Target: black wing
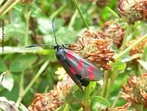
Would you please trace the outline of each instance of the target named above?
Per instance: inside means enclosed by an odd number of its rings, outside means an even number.
[[[97,81],[101,80],[104,76],[102,72],[93,64],[84,59],[77,54],[71,51],[72,50],[64,49],[67,59],[67,61],[72,68],[76,70],[77,74],[78,74],[84,79],[90,81]]]
[[[56,56],[60,64],[61,64],[68,74],[72,79],[78,86],[79,88],[83,90],[82,85],[84,84],[82,84],[79,76],[75,76],[79,74],[78,73],[69,63],[68,59],[65,55],[65,52],[63,47],[60,47],[62,48],[57,51],[56,52]]]

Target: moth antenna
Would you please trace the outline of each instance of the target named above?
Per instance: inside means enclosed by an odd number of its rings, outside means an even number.
[[[52,21],[52,27],[55,40],[55,44],[57,44],[57,40],[55,32],[54,21],[55,17]]]
[[[26,48],[36,47],[41,46],[51,46],[53,45],[43,44],[33,44],[29,46],[26,46]]]
[[[40,46],[51,46],[53,45],[43,44],[33,44],[29,46],[26,46],[26,48],[28,48]],[[55,32],[54,23],[54,18],[52,21],[52,27],[55,40],[55,44],[57,44],[57,41]]]

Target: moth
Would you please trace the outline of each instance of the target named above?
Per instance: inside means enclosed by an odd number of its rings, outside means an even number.
[[[104,76],[100,69],[90,62],[80,56],[72,51],[72,50],[68,48],[63,45],[59,45],[57,42],[57,40],[55,32],[54,23],[54,18],[52,21],[52,27],[54,35],[55,41],[54,49],[55,51],[56,58],[57,58],[59,62],[65,70],[67,73],[80,89],[83,90],[83,86],[85,86],[85,87],[89,85],[89,81],[97,81],[101,80]],[[39,45],[40,44],[35,44],[30,47],[35,46]],[[43,44],[46,45],[48,44]]]

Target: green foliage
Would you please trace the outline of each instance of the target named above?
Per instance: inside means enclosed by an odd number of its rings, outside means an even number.
[[[7,68],[3,61],[1,59],[0,61],[0,65],[1,69],[0,67],[0,73],[1,73],[7,70]]]
[[[103,108],[101,109],[108,107],[110,107],[110,105],[108,101],[106,99],[99,96],[94,96],[96,97],[93,97],[91,101],[92,103],[92,110],[94,110],[98,108]]]
[[[31,67],[36,60],[37,60],[37,56],[35,55],[30,54],[26,55],[23,55],[16,58],[11,62],[10,69],[11,72],[21,72],[29,68],[31,68]]]
[[[9,72],[9,71],[2,73],[0,77],[1,85],[8,90],[11,91],[14,85],[14,81],[12,76]]]
[[[19,106],[20,111],[27,111],[27,107],[31,104],[34,98],[34,93],[41,93],[48,92],[53,89],[53,87],[57,85],[58,77],[55,73],[57,68],[61,67],[55,57],[55,52],[53,49],[53,45],[55,44],[54,39],[51,23],[52,19],[55,18],[55,31],[57,38],[58,44],[68,44],[73,43],[77,40],[77,36],[82,35],[86,29],[89,29],[95,31],[99,30],[101,26],[107,21],[115,21],[120,23],[125,30],[125,36],[120,49],[115,48],[117,47],[112,47],[115,51],[115,62],[111,62],[110,65],[113,67],[111,71],[107,71],[103,70],[105,76],[104,79],[104,84],[101,86],[95,82],[91,82],[89,86],[83,91],[74,86],[71,90],[66,100],[56,111],[83,111],[82,107],[85,105],[88,111],[89,106],[93,111],[97,111],[107,107],[111,108],[112,107],[125,105],[126,101],[120,99],[119,91],[122,90],[122,84],[126,84],[127,79],[130,74],[137,75],[146,72],[147,68],[147,46],[144,50],[143,54],[141,55],[130,56],[129,54],[130,50],[143,40],[146,36],[146,25],[142,22],[138,22],[133,25],[129,25],[125,22],[120,19],[117,13],[117,0],[111,0],[107,7],[99,8],[96,4],[81,0],[76,3],[75,0],[71,0],[67,1],[63,0],[58,1],[52,0],[35,0],[31,3],[24,3],[15,1],[16,4],[12,4],[6,7],[7,10],[3,11],[0,15],[1,20],[4,20],[5,24],[4,31],[4,50],[3,55],[0,51],[0,96],[5,97],[9,100],[15,101],[16,105]],[[126,37],[130,41],[140,35],[144,35],[143,37],[132,44],[126,49],[126,44],[128,44]],[[49,46],[27,48],[25,47],[33,44],[48,44]],[[132,64],[132,60],[138,56],[142,59],[138,60],[139,64]],[[0,12],[3,7],[4,6],[0,5]],[[1,48],[2,46],[0,42]]]

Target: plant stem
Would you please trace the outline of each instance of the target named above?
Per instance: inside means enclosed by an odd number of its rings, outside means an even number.
[[[0,18],[2,18],[2,16],[8,12],[13,6],[17,4],[20,0],[15,0],[15,3],[14,0],[8,0],[0,10]]]
[[[89,28],[89,27],[83,15],[81,10],[80,9],[76,0],[73,0],[74,3],[80,14],[83,20],[83,21],[85,24],[87,28],[88,30]]]
[[[70,111],[70,105],[71,104],[67,103],[63,111]]]
[[[47,66],[49,62],[49,60],[47,60],[42,66],[37,73],[33,79],[29,84],[24,90],[24,91],[20,93],[22,93],[21,96],[20,95],[18,99],[16,103],[18,106],[19,104],[22,100],[22,99],[32,86],[41,74],[45,69]]]
[[[117,13],[115,13],[115,11],[108,7],[106,7],[109,11],[109,12],[115,16],[117,18],[121,19]]]
[[[4,1],[5,0],[0,0],[0,6]]]
[[[2,15],[5,11],[6,10],[8,9],[10,5],[15,1],[13,0],[8,0],[3,6],[0,10],[0,14],[2,17]]]
[[[120,94],[119,92],[113,103],[111,107],[111,110],[114,108],[120,96]],[[122,91],[122,90],[123,89],[119,90]]]
[[[108,80],[107,84],[105,97],[106,99],[109,98],[111,87],[111,79],[109,77]]]
[[[78,10],[76,10],[73,15],[68,26],[68,27],[72,27],[73,24],[75,20],[78,13]]]
[[[116,60],[120,59],[121,57],[127,53],[135,46],[139,43],[146,38],[147,38],[147,34],[145,34],[145,35],[136,41],[126,49],[122,52],[116,57]],[[112,85],[114,83],[112,82],[116,80],[114,79],[118,76],[116,74],[117,74],[116,72],[115,76],[116,77],[111,78],[111,80],[113,79],[113,81],[110,81],[111,82],[106,84],[110,84]],[[119,97],[119,95],[118,95],[116,100],[114,102],[112,108],[114,107]],[[107,92],[106,97],[107,97],[109,92]],[[130,28],[129,27],[129,29],[130,29]],[[113,72],[114,72],[114,71],[113,70]],[[109,86],[110,85],[108,85],[108,86]]]
[[[132,33],[132,25],[128,25],[126,31],[125,32],[125,36],[124,36],[121,48],[123,50],[125,46],[127,39],[130,34],[131,31]]]
[[[54,52],[54,50],[49,50],[43,49],[39,47],[32,48],[20,47],[13,47],[5,46],[5,53],[3,54],[8,54],[19,53],[28,53],[35,54],[46,55],[50,55],[48,54],[53,55],[54,55],[55,50]],[[1,56],[2,54],[3,53],[0,53]],[[2,48],[1,46],[0,49]]]
[[[68,5],[66,4],[62,6],[52,14],[49,18],[50,19],[54,19],[56,15],[57,15]]]
[[[147,38],[147,34],[146,33],[143,37],[139,37],[141,38],[136,41],[126,49],[122,52],[116,57],[116,60],[120,59],[122,56],[129,52],[132,48],[138,44],[143,40],[146,38]]]
[[[26,25],[25,38],[25,46],[29,45],[27,44],[28,42],[29,28],[29,23],[31,11],[28,12],[28,5],[27,5],[25,10],[25,14],[24,14],[26,21]]]
[[[85,100],[86,99],[85,101],[86,105],[86,111],[91,111],[91,109],[90,105],[91,107],[90,102],[90,85],[88,85],[85,90],[86,96]]]
[[[45,69],[47,66],[50,60],[47,60],[42,66],[33,79],[30,83],[26,88],[24,91],[24,93],[25,95],[32,86],[41,74]]]
[[[104,79],[104,83],[101,91],[100,96],[104,97],[105,95],[106,90],[108,82],[109,75],[107,70],[106,72],[105,70],[105,76],[106,74],[105,78],[107,79]]]
[[[18,101],[22,100],[23,96],[23,94],[22,96],[24,89],[24,85],[23,87],[24,83],[24,70],[21,74],[20,85],[19,83],[20,88],[19,93],[19,97],[17,101]],[[19,106],[19,102],[16,102],[16,106],[18,107]]]

